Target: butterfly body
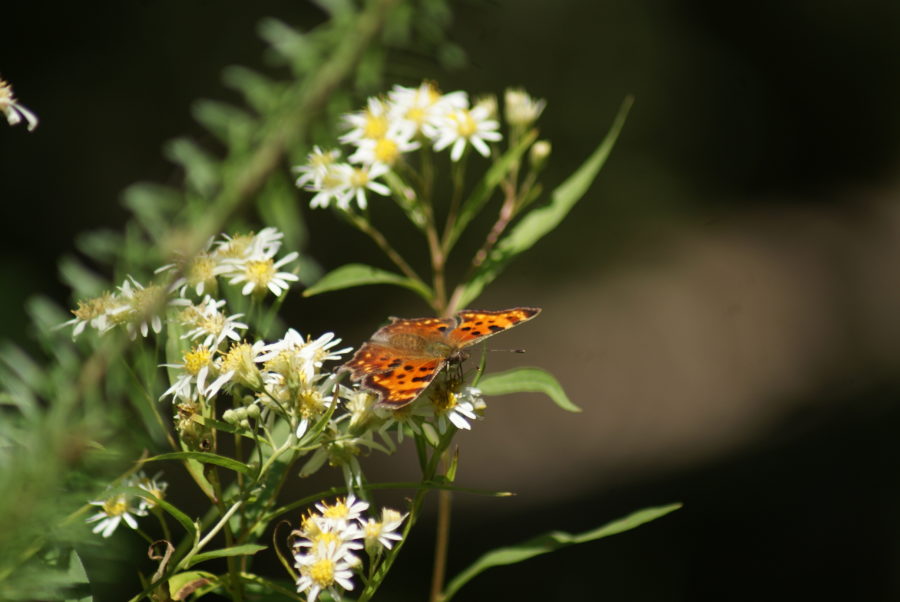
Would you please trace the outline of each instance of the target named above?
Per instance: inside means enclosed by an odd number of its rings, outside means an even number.
[[[402,407],[414,401],[427,387],[448,362],[465,360],[466,354],[464,349],[489,337],[533,318],[540,312],[540,308],[519,307],[501,311],[464,310],[452,318],[424,318],[406,319],[391,317],[391,322],[374,333],[369,341],[362,345],[341,370],[350,372],[351,380],[360,382],[361,386],[377,395],[381,404],[396,408]]]

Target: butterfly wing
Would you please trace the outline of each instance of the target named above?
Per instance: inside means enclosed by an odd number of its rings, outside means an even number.
[[[447,336],[449,342],[459,348],[467,347],[495,334],[509,329],[533,318],[539,314],[542,309],[534,307],[519,307],[510,309],[494,311],[472,310],[463,310],[457,314],[457,325]]]
[[[350,372],[351,380],[359,382],[365,388],[376,394],[382,404],[398,408],[408,404],[415,400],[434,378],[445,362],[444,358],[405,357],[394,348],[375,342],[366,342],[341,369]]]
[[[374,342],[382,343],[412,353],[422,352],[428,341],[442,340],[457,324],[456,319],[424,318],[405,319],[394,317],[390,317],[391,323],[378,330],[370,339]]]

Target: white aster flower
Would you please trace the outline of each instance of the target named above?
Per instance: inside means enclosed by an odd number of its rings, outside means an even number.
[[[507,88],[505,92],[504,99],[506,120],[512,127],[526,127],[536,121],[546,106],[546,101],[542,99],[535,99],[522,89]]]
[[[376,521],[370,518],[362,522],[362,526],[367,550],[373,550],[379,546],[391,549],[394,541],[400,541],[403,537],[396,531],[400,526],[407,515],[387,508],[382,508],[382,521]]]
[[[376,97],[369,97],[365,110],[344,115],[344,120],[351,128],[349,132],[339,138],[342,143],[351,143],[355,144],[364,139],[378,139],[386,135],[391,125],[388,103]]]
[[[435,85],[430,82],[424,82],[415,88],[395,86],[389,94],[391,102],[390,114],[392,123],[403,130],[409,138],[421,133],[427,135],[450,110],[468,108],[468,99],[466,93],[461,91],[443,95],[438,90]]]
[[[162,367],[179,369],[180,373],[170,387],[160,396],[160,400],[170,395],[187,399],[193,399],[206,391],[206,380],[216,368],[214,361],[214,350],[207,346],[199,345],[183,354],[183,364],[161,364]]]
[[[262,340],[251,344],[245,342],[233,343],[228,352],[216,359],[216,369],[220,376],[213,381],[205,391],[206,397],[211,397],[218,393],[222,388],[232,384],[240,384],[254,390],[259,390],[263,385],[264,379],[256,363],[257,359],[265,344]]]
[[[316,192],[310,202],[310,208],[328,208],[333,200],[340,206],[345,195],[350,186],[350,179],[354,173],[351,165],[343,163],[336,163],[327,167],[319,180],[312,182],[305,187],[306,191]]]
[[[228,272],[230,268],[227,262],[235,260],[246,259],[254,255],[260,255],[272,258],[277,254],[281,246],[284,234],[274,227],[267,227],[255,234],[251,233],[232,236],[223,235],[223,240],[215,242],[213,257],[223,265],[217,266],[217,275]]]
[[[350,493],[344,498],[336,498],[334,504],[330,505],[323,501],[315,505],[321,517],[322,524],[340,524],[360,519],[363,512],[368,509],[369,505],[366,501],[357,500],[354,494]]]
[[[499,125],[497,121],[490,119],[488,108],[482,104],[471,109],[455,109],[442,118],[437,128],[436,139],[434,146],[436,151],[440,151],[452,145],[450,156],[452,161],[456,162],[461,158],[467,145],[471,145],[480,154],[485,157],[490,156],[490,148],[486,141],[499,141],[502,137],[498,131]]]
[[[390,189],[385,185],[375,180],[389,171],[388,165],[376,163],[368,166],[352,167],[348,177],[347,185],[339,197],[338,205],[341,209],[348,210],[352,201],[355,200],[360,209],[364,209],[368,206],[366,192],[371,191],[383,196],[390,196]]]
[[[240,292],[244,295],[256,294],[264,295],[268,290],[277,297],[286,291],[290,286],[289,282],[295,282],[299,280],[298,275],[288,272],[278,272],[280,267],[297,259],[300,255],[296,251],[288,254],[276,262],[271,256],[261,252],[242,259],[229,260],[223,260],[223,264],[227,262],[228,267],[225,273],[230,277],[229,284],[244,284]]]
[[[321,186],[323,181],[328,173],[329,167],[333,166],[340,157],[340,151],[336,149],[323,150],[318,146],[314,146],[312,151],[307,156],[307,164],[293,167],[293,171],[299,175],[295,181],[296,187],[302,187],[308,184],[315,186]]]
[[[300,574],[296,584],[298,593],[306,592],[307,602],[314,602],[323,590],[327,590],[334,600],[341,600],[341,590],[348,591],[354,589],[352,568],[357,565],[334,543],[325,548],[317,550],[315,554],[295,554],[295,565]]]
[[[118,303],[111,292],[105,292],[99,296],[86,300],[79,300],[77,309],[70,311],[76,317],[59,325],[61,327],[70,325],[74,326],[72,334],[73,339],[82,333],[88,325],[103,333],[111,327],[109,317],[110,311],[118,307]]]
[[[468,421],[480,418],[475,410],[482,411],[486,406],[481,396],[481,390],[466,385],[459,393],[447,392],[433,399],[434,407],[438,422],[438,429],[442,434],[446,432],[448,420],[457,428],[467,430],[472,429]]]
[[[0,113],[2,113],[11,127],[21,122],[23,118],[26,122],[27,131],[33,131],[37,126],[39,122],[37,116],[23,105],[15,98],[11,85],[0,77]]]
[[[138,525],[135,517],[144,516],[148,513],[140,504],[141,500],[136,496],[124,493],[118,493],[100,500],[91,501],[90,505],[100,506],[100,511],[87,519],[87,523],[98,522],[91,532],[99,533],[105,538],[110,537],[123,520],[131,529],[137,529]]]
[[[152,477],[148,477],[142,470],[137,475],[130,480],[130,484],[135,485],[151,494],[159,499],[164,499],[168,483],[160,480],[163,472],[159,472]],[[145,498],[140,498],[139,508],[145,512],[152,509],[158,504],[156,502]]]
[[[350,162],[368,165],[376,163],[393,166],[402,154],[418,149],[420,143],[410,140],[408,132],[400,128],[392,127],[383,137],[376,139],[364,138],[358,142],[356,152],[348,158]]]
[[[217,348],[226,338],[236,342],[240,340],[239,330],[247,329],[248,325],[237,320],[244,314],[236,314],[228,316],[219,310],[226,304],[225,300],[215,300],[208,295],[197,305],[192,305],[183,310],[180,318],[183,325],[190,328],[182,337],[194,341],[202,338],[201,345],[213,348]]]
[[[128,277],[119,288],[119,293],[115,297],[116,305],[106,313],[111,324],[124,324],[130,338],[134,339],[139,331],[143,337],[148,336],[150,330],[158,334],[162,328],[162,320],[160,314],[164,307],[164,301],[167,295],[163,288],[158,285],[150,285],[145,287],[132,277]]]
[[[309,337],[304,338],[299,332],[291,327],[281,340],[264,346],[256,361],[265,363],[267,370],[278,372],[286,376],[297,374],[301,376],[301,382],[308,383],[313,382],[324,362],[341,359],[342,355],[353,349],[349,347],[337,350],[332,349],[341,343],[341,339],[335,337],[333,333],[328,332],[313,340]]]

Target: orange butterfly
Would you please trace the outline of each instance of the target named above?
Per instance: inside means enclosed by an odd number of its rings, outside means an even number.
[[[340,369],[351,373],[350,378],[377,395],[380,403],[395,409],[411,403],[423,392],[447,363],[465,359],[464,349],[489,337],[533,318],[542,310],[534,307],[518,307],[499,311],[463,310],[453,318],[425,318],[405,319],[390,317],[391,323],[376,331],[372,336]]]

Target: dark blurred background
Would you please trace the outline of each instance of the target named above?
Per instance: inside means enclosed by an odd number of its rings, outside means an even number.
[[[451,576],[487,549],[552,529],[583,531],[646,505],[684,501],[684,510],[633,532],[483,574],[459,594],[461,600],[489,600],[501,593],[520,600],[894,600],[900,598],[900,392],[898,377],[900,214],[900,3],[885,0],[777,2],[509,1],[458,3],[449,37],[469,54],[466,68],[448,72],[429,56],[405,56],[402,83],[434,78],[444,88],[501,94],[505,85],[520,85],[548,101],[541,132],[554,146],[546,184],[559,183],[597,145],[626,93],[637,97],[626,128],[599,180],[560,228],[519,260],[477,304],[485,309],[537,304],[545,309],[540,319],[507,335],[502,345],[529,349],[524,361],[553,370],[584,413],[567,415],[536,395],[493,400],[486,421],[461,436],[460,484],[519,492],[509,499],[456,498],[450,562]],[[184,133],[206,143],[210,137],[190,118],[190,102],[201,97],[237,100],[220,82],[221,68],[235,63],[268,69],[254,24],[265,15],[307,28],[324,17],[312,4],[284,0],[259,2],[149,0],[93,3],[6,3],[0,37],[0,73],[42,121],[35,133],[0,125],[1,335],[26,343],[29,333],[22,302],[37,292],[71,303],[55,269],[59,256],[76,253],[76,234],[97,227],[121,228],[128,215],[118,202],[123,187],[142,179],[177,185],[181,174],[159,151],[167,140]],[[417,316],[424,308],[388,289],[302,300],[296,294],[284,306],[294,326],[307,333],[333,329],[355,346],[389,314]],[[415,535],[386,585],[385,599],[424,599],[430,572],[431,528],[426,524]],[[371,251],[327,213],[307,213],[312,254],[329,269]],[[415,470],[411,448],[371,467],[373,480]],[[523,363],[522,356],[492,358],[496,369]],[[116,599],[112,584],[97,599]]]

